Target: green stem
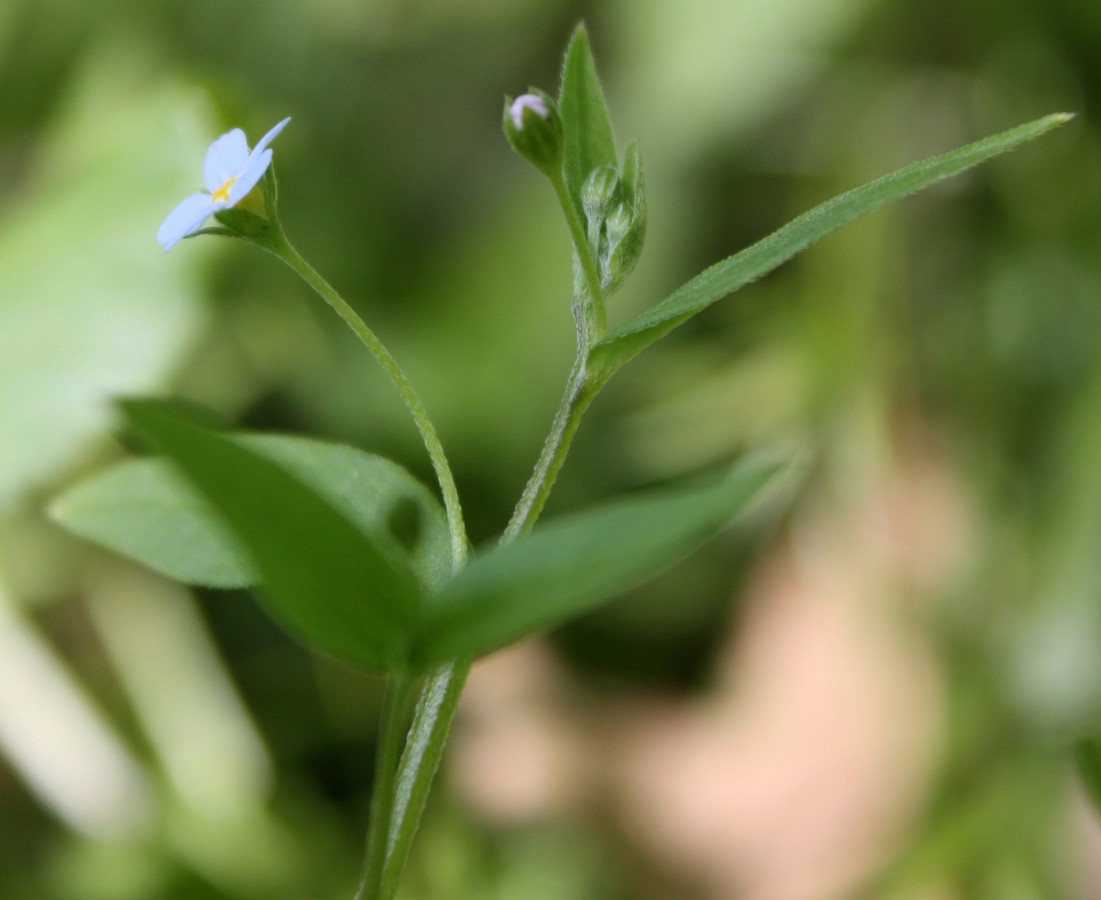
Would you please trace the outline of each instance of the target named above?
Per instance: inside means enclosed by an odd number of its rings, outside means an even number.
[[[384,701],[371,802],[363,878],[356,895],[356,900],[378,900],[383,896],[382,887],[390,826],[394,808],[396,778],[405,732],[406,712],[411,694],[412,680],[406,676],[395,676],[388,682]]]
[[[393,702],[384,713],[383,740],[372,806],[365,876],[356,900],[390,900],[396,892],[447,740],[471,663],[464,659],[432,670],[425,679],[400,761],[390,762],[400,744],[400,722]],[[581,302],[584,316],[579,322],[578,355],[568,381],[566,391],[534,469],[500,542],[506,545],[530,530],[540,515],[566,457],[581,418],[597,391],[590,389],[585,362],[589,348],[607,332],[606,315],[598,271],[588,241],[562,175],[551,180],[566,218],[589,291],[588,303]],[[411,384],[381,341],[334,289],[296,251],[279,228],[261,245],[281,258],[327,302],[376,357],[397,388],[417,424],[436,471],[448,515],[454,569],[459,570],[466,560],[467,542],[455,483],[435,430]],[[401,682],[401,703],[408,697],[409,682]]]
[[[583,305],[586,315],[583,332],[580,336],[581,352],[585,352],[605,335],[607,328],[606,313],[600,275],[584,228],[562,173],[558,172],[549,177],[566,220],[571,236],[589,291],[589,302]]]
[[[411,726],[402,749],[405,714],[413,684],[407,677],[394,678],[387,687],[371,806],[364,875],[355,900],[391,900],[397,889],[458,705],[458,701],[470,669],[470,660],[461,660],[432,670],[423,683]],[[567,220],[589,290],[589,303],[583,303],[584,320],[579,322],[579,349],[566,391],[534,469],[500,542],[506,545],[530,530],[539,516],[566,457],[581,418],[596,392],[590,388],[585,365],[588,349],[606,333],[606,318],[599,276],[584,230],[563,179],[551,179]],[[468,545],[457,488],[440,440],[414,388],[384,344],[334,288],[298,253],[277,224],[252,240],[284,261],[330,306],[376,358],[400,394],[421,435],[440,485],[449,524],[453,567],[457,572],[465,563]]]
[[[463,660],[438,667],[430,672],[424,682],[399,766],[396,790],[390,824],[380,897],[384,900],[394,897],[406,864],[435,775],[438,769],[463,688],[470,669],[470,661]]]
[[[430,673],[422,690],[399,768],[396,799],[390,829],[388,854],[383,875],[382,900],[388,900],[393,896],[405,866],[433,779],[438,768],[462,690],[470,669],[470,661],[462,660],[435,669]],[[529,531],[538,519],[566,457],[582,416],[595,395],[586,376],[584,357],[580,352],[568,381],[566,391],[534,469],[500,542],[507,545]]]
[[[355,334],[374,356],[394,385],[413,418],[429,456],[441,490],[449,527],[453,569],[458,570],[466,561],[468,542],[457,487],[441,442],[424,406],[409,380],[392,355],[374,332],[344,299],[298,252],[291,244],[280,227],[276,226],[257,243],[281,259],[305,281],[334,311]]]
[[[502,545],[510,543],[520,536],[531,530],[540,515],[565,460],[582,417],[595,395],[590,386],[583,353],[579,352],[567,384],[566,390],[535,466],[500,541]]]
[[[565,392],[535,467],[499,543],[505,546],[531,530],[540,515],[566,457],[583,414],[597,392],[587,375],[586,362],[589,348],[605,334],[607,325],[599,274],[581,222],[562,176],[550,179],[564,213],[589,289],[589,303],[582,302],[583,316],[578,318],[578,352]],[[458,701],[470,669],[470,660],[462,660],[431,670],[422,689],[399,767],[396,796],[390,827],[380,900],[390,900],[397,890],[457,709]]]

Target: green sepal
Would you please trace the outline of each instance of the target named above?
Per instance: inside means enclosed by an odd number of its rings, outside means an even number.
[[[225,227],[211,226],[209,227],[204,227],[185,235],[185,239],[189,239],[204,235],[222,236],[236,238],[242,237],[238,232]]]
[[[272,221],[239,206],[215,212],[214,218],[226,228],[237,235],[261,243],[267,240],[275,227]]]
[[[261,181],[261,187],[266,213],[268,218],[277,218],[278,191],[278,180],[276,175],[274,161],[268,167]]]
[[[141,439],[168,457],[218,514],[250,557],[264,583],[259,596],[268,612],[306,646],[373,672],[406,673],[425,595],[413,573],[393,547],[356,524],[318,492],[271,459],[198,422],[171,405],[159,401],[131,400],[118,404],[128,423]]]

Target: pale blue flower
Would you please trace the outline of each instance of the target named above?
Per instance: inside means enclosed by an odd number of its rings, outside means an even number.
[[[221,136],[209,147],[204,164],[203,178],[207,191],[191,195],[179,203],[160,226],[157,235],[157,242],[164,247],[166,252],[182,239],[200,229],[213,214],[236,205],[255,187],[270,165],[273,151],[267,148],[290,120],[289,116],[272,128],[250,152],[243,130],[237,128]]]

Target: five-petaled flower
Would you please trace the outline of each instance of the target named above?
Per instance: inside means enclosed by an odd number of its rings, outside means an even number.
[[[277,124],[249,151],[244,132],[239,127],[221,136],[209,147],[204,164],[203,179],[208,192],[196,193],[182,200],[168,216],[158,230],[157,240],[167,251],[184,238],[200,229],[211,216],[218,212],[235,206],[255,187],[270,165],[273,152],[267,147],[291,119],[288,117]]]

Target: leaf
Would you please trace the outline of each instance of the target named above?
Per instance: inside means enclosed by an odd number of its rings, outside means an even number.
[[[218,512],[250,556],[263,580],[261,599],[270,613],[307,646],[369,669],[395,672],[407,669],[408,653],[424,596],[414,576],[389,543],[359,527],[319,493],[269,458],[180,414],[162,402],[130,400],[119,404],[128,422],[142,438],[172,460],[186,478]]]
[[[589,357],[590,369],[598,383],[605,381],[635,355],[708,306],[776,268],[834,230],[886,204],[1014,148],[1069,121],[1072,115],[1060,113],[1048,116],[948,152],[915,163],[824,202],[748,248],[708,268],[651,309],[624,326],[618,328],[593,347]]]
[[[606,103],[597,74],[585,25],[578,24],[565,54],[559,100],[559,108],[564,130],[564,177],[578,214],[582,216],[581,188],[589,174],[595,169],[604,165],[616,166],[615,143]]]
[[[166,460],[138,459],[123,462],[80,483],[57,498],[50,508],[51,517],[72,533],[96,543],[178,581],[216,588],[238,588],[253,585],[260,579],[242,548],[210,507]]]
[[[1077,741],[1074,751],[1075,760],[1079,773],[1095,811],[1101,814],[1101,743],[1091,737]]]
[[[778,464],[755,461],[741,464],[724,480],[616,503],[541,526],[529,536],[478,557],[442,587],[432,599],[415,657],[418,666],[464,657],[482,655],[536,631],[547,628],[595,608],[657,572],[716,533],[752,500],[780,471]]]
[[[160,459],[127,460],[74,486],[51,504],[51,516],[70,531],[177,580],[210,587],[237,588],[258,584],[259,576],[242,547],[211,507],[167,460]],[[314,489],[363,530],[392,537],[421,583],[428,588],[450,573],[448,532],[444,512],[427,489],[396,463],[351,447],[302,437],[236,433],[228,436],[235,442],[273,460]]]

